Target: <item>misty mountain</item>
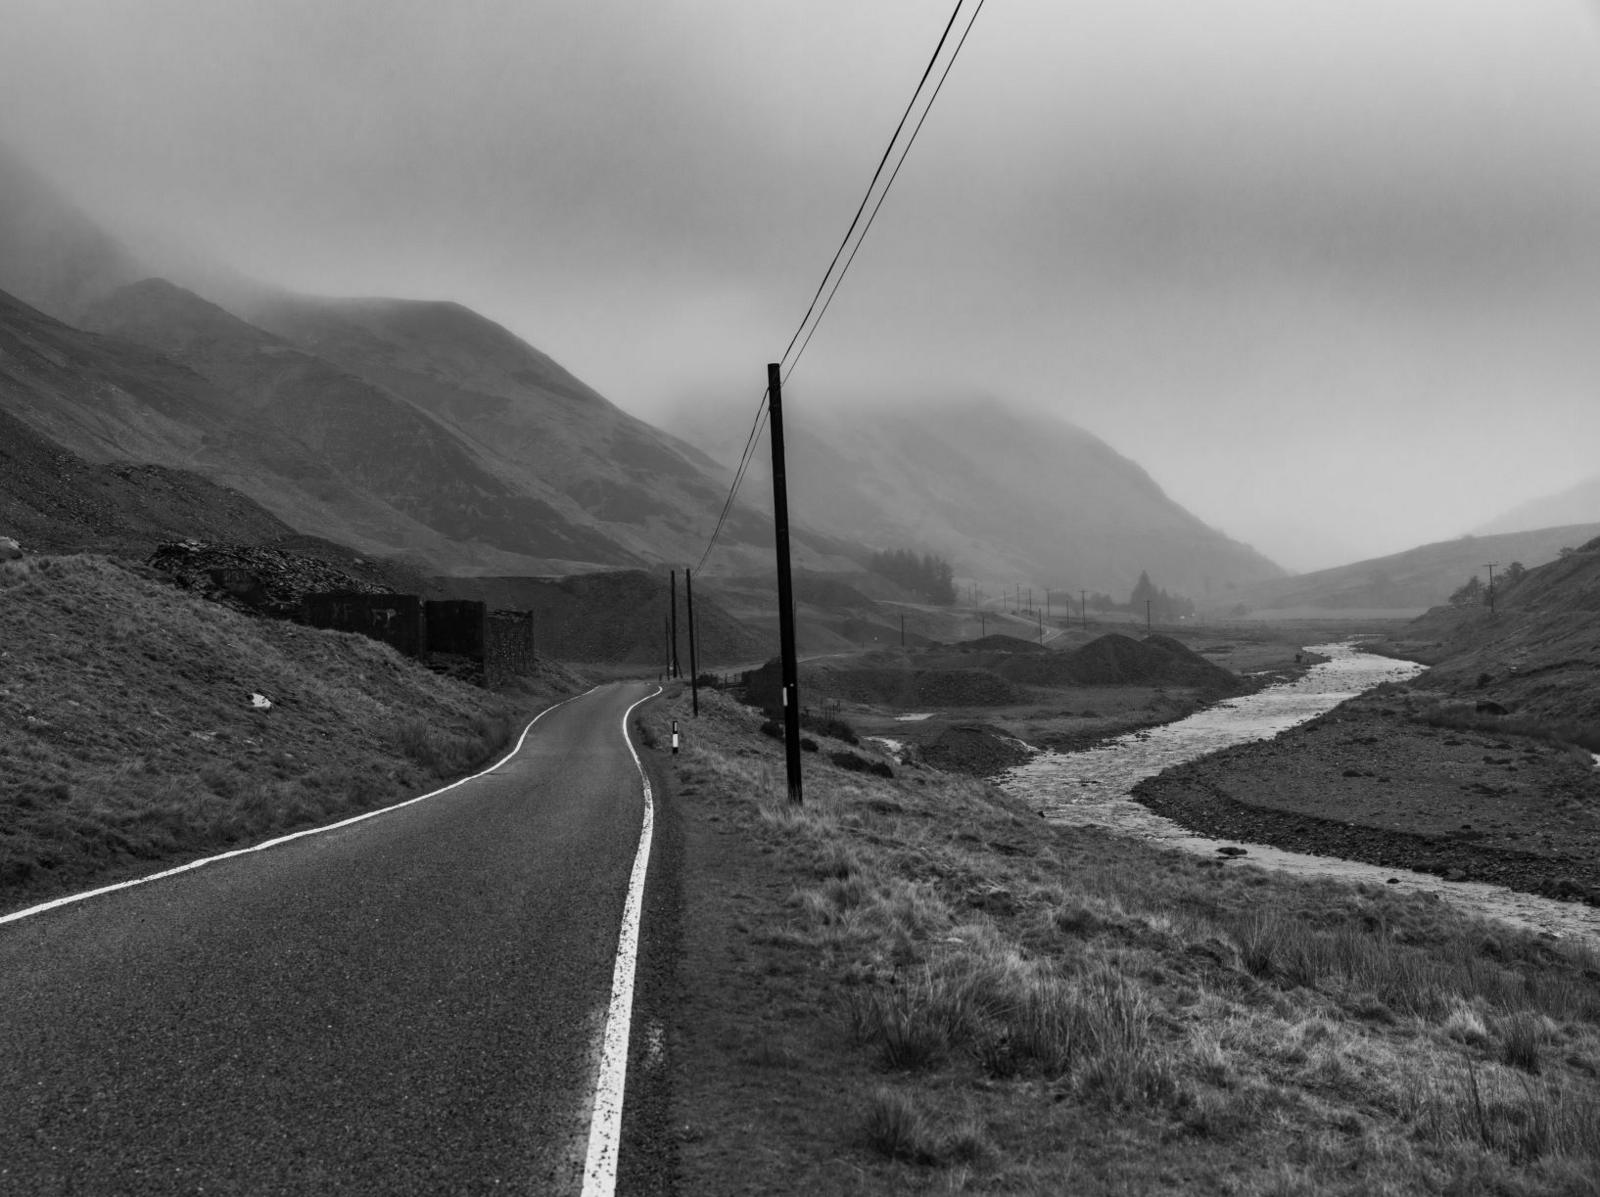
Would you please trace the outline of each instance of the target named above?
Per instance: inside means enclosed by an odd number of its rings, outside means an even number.
[[[1474,534],[1481,535],[1600,521],[1600,473],[1562,491],[1518,505],[1474,530]]]
[[[726,494],[727,471],[701,451],[620,409],[544,354],[470,309],[452,302],[381,299],[326,299],[277,293],[258,297],[245,308],[252,322],[407,401],[466,440],[496,474],[530,492],[543,494],[569,518],[589,521],[610,540],[645,561],[692,562],[700,555]],[[719,544],[719,564],[730,567],[767,567],[773,550],[770,521],[741,505],[733,509]],[[797,560],[818,565],[843,566],[853,545],[817,533],[818,524],[793,530]]]
[[[1242,590],[1238,599],[1253,609],[1388,610],[1418,611],[1446,602],[1451,594],[1475,575],[1487,582],[1487,562],[1507,565],[1516,560],[1531,569],[1556,559],[1562,548],[1582,544],[1600,533],[1600,522],[1486,536],[1469,536],[1428,544],[1398,553],[1264,583]]]
[[[1283,573],[1259,553],[1211,528],[1168,497],[1143,469],[1085,430],[1052,416],[1026,413],[993,400],[860,405],[847,410],[817,411],[793,400],[784,407],[791,516],[810,525],[849,529],[852,536],[880,549],[904,547],[949,558],[958,577],[975,578],[992,589],[1016,584],[1097,590],[1125,599],[1143,570],[1163,589],[1216,600],[1238,587]],[[695,426],[708,444],[733,458],[742,447],[745,428],[701,419]],[[770,501],[769,458],[758,454],[743,489],[753,502]]]
[[[163,280],[148,280],[120,289],[87,311],[86,326],[162,353],[214,384],[236,410],[266,423],[301,447],[303,461],[289,466],[332,475],[366,499],[365,510],[380,505],[437,534],[427,555],[444,554],[452,568],[473,564],[478,549],[549,562],[629,565],[640,561],[589,526],[581,511],[565,512],[498,475],[449,428],[389,391],[259,329],[195,295]],[[334,503],[306,530],[394,555],[414,546],[406,523],[366,531],[354,523],[355,512]],[[275,485],[265,478],[246,487],[248,493]]]
[[[0,143],[0,288],[60,319],[75,322],[87,306],[116,288],[151,273],[128,249],[67,200],[54,187],[5,146]]]

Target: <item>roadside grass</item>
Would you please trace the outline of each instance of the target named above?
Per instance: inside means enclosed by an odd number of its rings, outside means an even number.
[[[493,694],[440,677],[366,638],[249,618],[183,593],[102,557],[33,558],[0,565],[0,911],[55,893],[149,869],[154,864],[233,846],[411,796],[484,764],[502,749],[540,693]],[[251,694],[264,694],[273,704],[269,711],[252,707]]]
[[[1304,881],[1150,848],[1094,831],[1053,826],[983,784],[910,767],[889,781],[830,768],[823,752],[806,758],[805,806],[788,804],[777,751],[757,731],[761,716],[720,695],[702,696],[698,722],[666,703],[647,720],[681,719],[689,733],[671,771],[684,813],[727,840],[725,860],[754,860],[735,879],[711,872],[691,883],[733,889],[722,926],[685,929],[728,944],[724,973],[702,980],[729,992],[714,1006],[690,996],[675,1031],[679,1050],[694,1053],[677,1095],[688,1134],[678,1150],[685,1192],[859,1192],[1600,1193],[1600,958],[1591,945],[1553,941],[1463,917],[1428,896]],[[762,1144],[760,1169],[729,1176],[723,1155],[704,1145],[719,1125]],[[781,1036],[785,1050],[764,1055],[759,1086],[720,1046]]]

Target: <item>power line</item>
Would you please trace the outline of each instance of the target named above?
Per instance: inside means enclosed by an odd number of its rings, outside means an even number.
[[[896,179],[916,138],[928,116],[986,0],[979,0],[921,115],[902,149],[893,171],[880,194],[854,247],[834,282],[822,307],[784,376],[785,381],[793,371],[830,306],[842,282]]]
[[[986,0],[979,0],[898,158],[863,227],[860,222],[888,162],[956,24],[965,0],[958,0],[923,73],[889,141],[850,224],[780,361],[786,360],[798,341],[800,345],[783,376],[785,381],[804,352],[843,281],[894,182]],[[722,531],[768,415],[767,392],[763,393],[752,427],[713,532],[695,569],[702,570]],[[836,277],[834,271],[853,238],[855,243]],[[827,295],[819,312],[817,305],[826,289]]]
[[[695,569],[702,569],[717,541],[731,508],[740,485],[753,455],[768,414],[767,394],[764,390],[757,409],[756,416],[713,532]]]
[[[822,278],[807,310],[779,361],[785,361],[815,309],[816,304],[857,226],[896,143],[936,62],[961,9],[964,0],[958,1],[906,109],[896,127],[846,233]]]

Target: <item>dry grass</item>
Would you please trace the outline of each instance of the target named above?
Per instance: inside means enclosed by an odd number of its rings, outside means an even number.
[[[251,619],[185,594],[103,558],[29,558],[0,568],[0,908],[185,856],[255,839],[404,797],[471,770],[501,749],[533,697],[506,698],[444,679],[365,638]],[[274,703],[268,712],[252,708],[251,693],[263,693]]]
[[[771,1010],[754,999],[732,1003],[755,1029],[780,1016],[798,1062],[765,1086],[815,1084],[813,1101],[857,1113],[812,1121],[809,1135],[775,1123],[747,1126],[774,1161],[770,1190],[1054,1192],[1067,1174],[1074,1192],[1385,1193],[1600,1193],[1600,961],[1592,950],[1465,919],[1425,896],[1307,882],[1154,850],[1092,831],[1052,827],[981,784],[914,769],[889,782],[836,771],[809,757],[804,808],[785,802],[780,762],[755,730],[760,718],[715,695],[675,768],[688,802],[737,832],[744,847],[788,878],[787,897],[753,905],[742,919],[741,967],[784,977],[816,999]],[[948,1146],[953,1127],[967,1126],[983,1148],[964,1158]],[[718,1176],[694,1172],[685,1175],[695,1192],[741,1191]],[[686,1093],[686,1120],[708,1118]]]

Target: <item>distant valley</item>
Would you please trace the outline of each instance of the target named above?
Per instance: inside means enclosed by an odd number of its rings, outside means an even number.
[[[215,271],[169,282],[12,156],[0,152],[0,292],[0,412],[91,467],[117,462],[190,471],[295,530],[442,575],[549,576],[694,563],[715,524],[732,474],[725,434],[672,436],[626,413],[508,330],[453,302],[320,298],[296,295]],[[1271,562],[1186,513],[1138,466],[1082,430],[990,401],[952,400],[905,412],[886,406],[846,422],[791,406],[791,486],[797,566],[826,574],[859,574],[870,552],[889,548],[941,554],[966,583],[992,595],[1014,585],[1125,592],[1143,571],[1165,588],[1203,601],[1282,574]],[[771,571],[767,462],[759,456],[721,534],[711,570],[736,577]],[[21,528],[25,522],[7,506],[0,516]],[[241,538],[261,531],[245,520]]]

